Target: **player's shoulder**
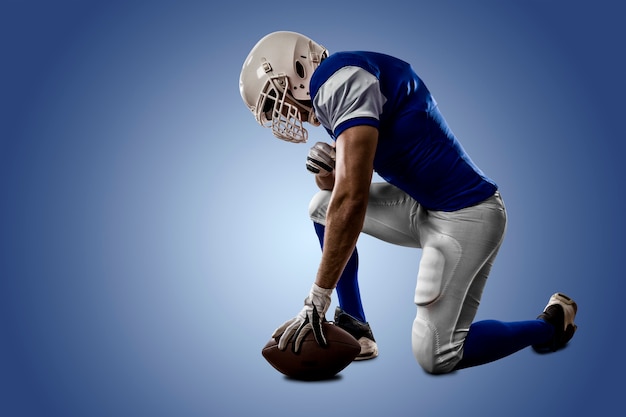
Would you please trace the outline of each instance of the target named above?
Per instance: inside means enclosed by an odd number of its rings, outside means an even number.
[[[377,54],[373,52],[361,51],[347,51],[343,52],[337,52],[324,59],[312,76],[310,88],[312,96],[315,94],[319,87],[340,70],[347,67],[356,67],[364,70],[379,78],[380,74],[380,67],[377,62],[376,58]]]
[[[373,52],[361,51],[345,51],[343,52],[337,52],[332,54],[322,62],[316,72],[333,75],[331,74],[344,67],[353,66],[360,67],[374,73],[379,72],[374,58],[377,54]]]
[[[401,59],[384,53],[369,51],[345,51],[343,52],[335,52],[323,60],[313,75],[314,78],[326,80],[336,72],[345,67],[358,67],[372,74],[378,79],[386,69],[397,68],[410,68],[411,65]]]

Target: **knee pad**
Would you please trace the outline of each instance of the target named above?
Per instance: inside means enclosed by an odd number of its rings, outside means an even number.
[[[412,351],[418,363],[425,372],[435,375],[448,373],[454,370],[456,365],[462,359],[462,350],[457,348],[452,348],[449,343],[445,343],[434,324],[430,322],[424,317],[420,317],[419,312],[413,323],[412,334]]]
[[[325,222],[327,210],[330,199],[331,193],[330,191],[322,190],[313,196],[309,204],[309,215],[312,220],[317,223],[325,225]]]
[[[427,321],[418,315],[413,322],[412,333],[412,351],[419,365],[428,373],[433,373],[435,368],[436,354],[439,344],[438,335],[435,328]]]

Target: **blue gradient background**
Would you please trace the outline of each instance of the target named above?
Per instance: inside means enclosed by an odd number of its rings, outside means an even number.
[[[603,2],[486,1],[466,2],[384,2],[384,6],[341,6],[337,1],[310,4],[231,2],[213,6],[206,2],[44,2],[8,0],[0,4],[0,333],[0,416],[325,416],[578,415],[606,415],[622,402],[624,369],[622,319],[623,264],[624,136],[623,22],[617,10]],[[238,74],[248,51],[260,37],[273,30],[297,30],[312,37],[332,50],[369,49],[390,53],[411,62],[430,87],[451,126],[478,165],[499,183],[510,215],[508,235],[487,286],[477,319],[534,319],[554,291],[564,291],[579,301],[579,332],[571,345],[559,354],[540,356],[528,349],[495,363],[440,377],[426,375],[411,356],[410,329],[414,313],[413,296],[419,251],[391,246],[365,236],[360,241],[363,298],[382,353],[377,360],[350,365],[336,380],[310,384],[287,380],[271,368],[259,354],[273,328],[298,312],[312,282],[320,253],[306,209],[316,186],[302,164],[309,146],[283,144],[257,125],[239,97]],[[311,142],[327,139],[322,129],[313,129]]]

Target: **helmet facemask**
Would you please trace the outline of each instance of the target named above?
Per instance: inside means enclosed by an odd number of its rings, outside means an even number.
[[[258,122],[265,127],[271,128],[273,133],[277,138],[294,143],[303,143],[307,141],[308,137],[308,133],[303,125],[303,121],[306,120],[315,125],[319,125],[313,114],[312,108],[305,105],[292,97],[288,94],[289,88],[287,76],[281,74],[269,77],[259,96],[259,100],[256,107],[255,117]]]

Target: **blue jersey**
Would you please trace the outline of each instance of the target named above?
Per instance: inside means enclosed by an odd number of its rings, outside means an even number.
[[[387,55],[371,52],[340,52],[331,55],[323,61],[313,74],[310,85],[311,97],[316,116],[334,140],[347,128],[358,125],[369,125],[378,128],[379,138],[373,168],[382,178],[406,192],[426,208],[432,210],[453,211],[474,205],[493,195],[498,187],[472,161],[449,128],[430,92],[408,63]]]

